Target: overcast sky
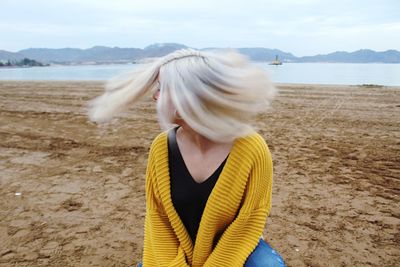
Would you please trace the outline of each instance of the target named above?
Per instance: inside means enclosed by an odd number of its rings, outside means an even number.
[[[195,48],[216,47],[257,47],[276,48],[300,56],[329,53],[335,51],[353,51],[365,48],[381,51],[392,49],[400,50],[400,0],[262,0],[204,0],[198,1],[180,0],[1,0],[0,9],[0,50],[16,51],[31,47],[62,48],[66,47],[89,48],[96,45],[143,48],[153,43],[176,42]]]

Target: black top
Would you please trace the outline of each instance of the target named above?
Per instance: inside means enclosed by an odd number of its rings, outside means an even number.
[[[228,157],[224,160],[218,168],[208,179],[201,183],[197,183],[189,173],[179,149],[176,139],[176,132],[179,127],[178,126],[168,132],[168,149],[169,157],[170,183],[172,202],[175,208],[191,238],[194,244],[202,215],[207,201],[210,194],[215,185]]]

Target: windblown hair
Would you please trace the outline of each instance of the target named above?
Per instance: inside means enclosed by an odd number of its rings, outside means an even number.
[[[229,142],[239,137],[247,135],[254,131],[250,123],[253,116],[265,110],[268,106],[276,91],[274,86],[269,80],[264,70],[252,64],[243,56],[233,51],[217,52],[202,52],[191,49],[183,49],[174,52],[154,62],[138,68],[123,77],[114,78],[106,86],[105,94],[89,102],[89,116],[92,121],[101,122],[109,121],[114,115],[125,110],[135,102],[148,93],[153,93],[160,88],[160,93],[157,103],[157,113],[161,128],[166,130],[174,126],[174,109],[178,112],[181,118],[195,131],[209,139],[218,142]]]

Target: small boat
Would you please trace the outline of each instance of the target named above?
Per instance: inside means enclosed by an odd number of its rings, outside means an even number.
[[[282,65],[282,63],[283,62],[279,61],[278,56],[277,54],[275,60],[269,63],[269,65]]]

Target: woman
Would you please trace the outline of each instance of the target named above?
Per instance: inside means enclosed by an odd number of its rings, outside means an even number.
[[[182,49],[174,52],[151,64],[136,70],[124,79],[119,78],[109,83],[104,94],[91,102],[90,117],[93,121],[103,122],[111,119],[113,115],[128,108],[131,104],[150,92],[157,103],[157,111],[160,124],[164,131],[155,138],[150,148],[146,172],[146,210],[143,259],[143,267],[160,266],[285,266],[281,257],[261,238],[271,204],[272,178],[272,159],[265,141],[249,124],[252,117],[266,108],[273,97],[275,90],[263,70],[249,63],[246,58],[234,52],[221,53],[201,52],[190,49]]]

